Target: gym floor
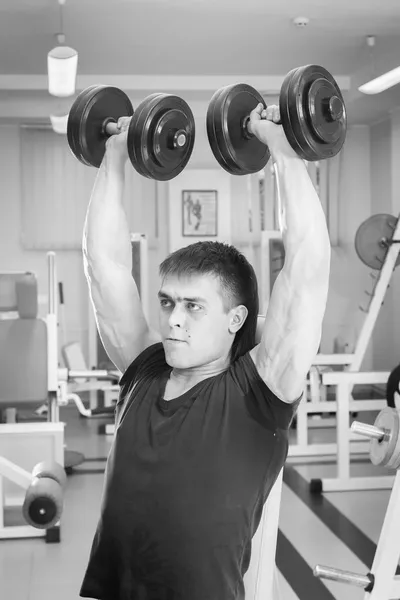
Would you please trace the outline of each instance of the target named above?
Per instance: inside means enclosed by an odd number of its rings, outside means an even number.
[[[389,490],[324,493],[322,497],[309,495],[307,482],[310,478],[335,476],[335,465],[327,461],[316,464],[289,460],[285,468],[277,552],[277,563],[279,574],[280,600],[362,600],[364,593],[362,589],[316,579],[312,573],[313,566],[318,563],[366,574],[371,567],[390,494]],[[98,429],[103,419],[82,420],[74,408],[68,407],[61,411],[61,419],[67,423],[65,432],[67,448],[84,453],[85,460],[68,478],[61,534],[61,544],[46,544],[43,538],[0,541],[0,600],[77,600],[99,512],[106,458],[110,447],[110,437],[99,435]],[[352,465],[352,476],[388,474],[385,470],[373,467],[366,458]],[[311,430],[311,439],[320,442],[334,441],[335,431],[331,428]]]

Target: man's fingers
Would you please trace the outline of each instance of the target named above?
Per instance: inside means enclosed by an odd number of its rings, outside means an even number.
[[[261,116],[264,109],[264,105],[260,103],[260,104],[257,105],[250,114],[250,119],[254,121],[255,120],[259,120],[263,117]]]
[[[275,105],[271,105],[262,111],[261,115],[261,119],[267,120],[271,121],[275,123],[279,123],[280,121],[280,115],[279,106]]]
[[[121,117],[118,119],[117,126],[120,131],[124,131],[125,130],[129,127],[129,122],[130,124],[131,117],[129,117],[123,116],[125,117]]]

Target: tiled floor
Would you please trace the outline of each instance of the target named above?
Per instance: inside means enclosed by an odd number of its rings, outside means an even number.
[[[331,582],[323,582],[313,577],[312,570],[316,563],[321,563],[366,574],[371,566],[390,494],[390,491],[368,491],[324,493],[322,497],[310,496],[306,482],[313,477],[328,477],[335,474],[335,465],[326,462],[317,464],[302,463],[288,461],[284,475],[277,554],[280,595],[276,600],[361,600],[364,596],[364,590]],[[98,516],[105,462],[111,439],[97,433],[101,420],[80,419],[72,408],[63,409],[62,418],[67,422],[66,441],[69,448],[83,453],[86,459],[68,479],[62,526],[62,539],[60,544],[47,544],[41,539],[0,540],[0,600],[77,600]],[[366,458],[363,462],[356,462],[352,468],[353,475],[378,474]],[[334,432],[328,429],[316,430],[312,434],[318,441],[332,439]]]

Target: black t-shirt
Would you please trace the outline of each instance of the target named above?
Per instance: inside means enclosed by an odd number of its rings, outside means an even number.
[[[101,513],[80,595],[101,600],[242,600],[244,596],[243,577],[250,563],[251,540],[258,527],[264,504],[287,456],[289,426],[300,400],[293,404],[283,403],[271,392],[259,375],[249,353],[239,358],[223,373],[203,380],[179,397],[168,401],[162,398],[171,369],[166,362],[162,343],[146,349],[129,367],[121,379],[121,391],[116,410],[116,433],[107,463]]]

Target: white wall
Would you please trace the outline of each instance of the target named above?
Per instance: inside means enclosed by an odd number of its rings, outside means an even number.
[[[0,209],[0,271],[26,270],[36,273],[38,280],[40,307],[40,316],[46,315],[47,307],[47,275],[46,252],[24,250],[21,243],[21,196],[20,192],[21,176],[19,127],[13,126],[0,126],[0,176],[1,186]],[[67,305],[67,328],[70,339],[81,339],[86,348],[87,326],[87,297],[82,268],[82,263],[80,251],[57,251],[58,273],[58,278],[63,281]]]
[[[400,107],[391,113],[391,151],[390,155],[391,169],[391,213],[397,217],[400,215]],[[390,361],[393,366],[399,364],[400,360],[400,271],[398,267],[393,278],[391,286],[392,300],[391,332],[393,339],[393,351],[390,356]]]
[[[364,316],[358,305],[364,305],[364,290],[368,288],[369,278],[364,266],[357,257],[354,246],[354,237],[360,223],[371,215],[370,171],[369,138],[369,127],[355,127],[349,129],[342,152],[338,214],[338,245],[332,248],[330,286],[328,302],[324,323],[321,350],[325,352],[333,352],[335,339],[347,351],[353,351]],[[371,361],[371,346],[365,360],[364,367],[369,368]]]
[[[372,214],[385,213],[392,213],[391,148],[392,129],[390,119],[371,126],[371,182]],[[386,295],[384,304],[381,308],[373,336],[373,343],[374,365],[377,369],[394,367],[392,357],[394,353],[395,341],[393,334],[393,319],[394,313],[393,298],[393,289],[392,284]],[[396,279],[397,274],[395,272],[392,282]]]

